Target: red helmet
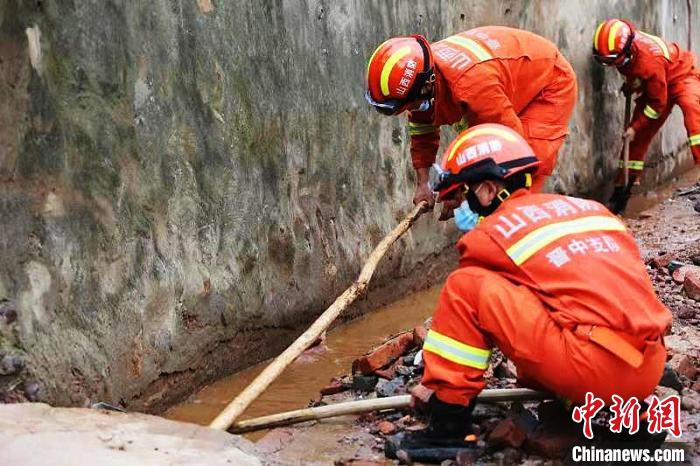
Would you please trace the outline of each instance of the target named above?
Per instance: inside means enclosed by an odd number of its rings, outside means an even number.
[[[432,190],[438,192],[438,201],[443,201],[446,195],[463,185],[489,179],[507,180],[517,173],[532,173],[536,171],[540,162],[527,142],[516,132],[510,128],[499,124],[481,124],[470,128],[459,134],[447,148],[439,164],[433,165],[430,174],[431,178],[430,182]]]
[[[434,81],[433,62],[430,46],[424,36],[419,35],[391,38],[380,45],[374,52],[369,61],[367,71],[367,89],[365,95],[366,100],[377,110],[385,114],[397,114],[407,109],[410,104],[420,100],[420,91],[425,83]]]
[[[618,19],[610,19],[600,23],[597,27],[594,35],[593,44],[593,57],[600,63],[604,65],[621,65],[629,55],[634,35],[634,26],[630,23],[626,21]]]

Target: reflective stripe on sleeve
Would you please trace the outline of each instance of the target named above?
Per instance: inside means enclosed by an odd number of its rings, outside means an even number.
[[[690,146],[700,145],[700,133],[696,134],[689,137],[688,142]]]
[[[410,136],[422,135],[423,134],[433,133],[439,130],[439,127],[431,124],[420,123],[408,122],[408,131]]]
[[[644,112],[644,115],[651,119],[657,119],[660,117],[660,113],[654,110],[651,106],[647,105],[644,109],[643,114]]]
[[[644,162],[642,161],[629,160],[627,164],[627,168],[633,170],[640,170],[640,171],[644,169]],[[624,168],[624,164],[623,160],[619,160],[619,168]]]
[[[493,57],[490,52],[473,39],[468,38],[461,36],[457,35],[455,36],[451,36],[443,40],[467,50],[470,52],[476,57],[479,62],[487,60],[494,58]]]
[[[596,231],[625,231],[625,226],[618,219],[605,216],[589,216],[573,220],[553,223],[534,230],[508,248],[506,252],[516,265],[521,265],[527,260],[539,251],[555,241],[565,236],[580,233]]]
[[[458,364],[478,369],[484,370],[488,367],[491,351],[465,344],[447,336],[441,334],[436,331],[431,329],[428,333],[422,350],[433,353],[445,359]]]
[[[661,50],[665,58],[670,61],[670,56],[668,48],[666,44],[662,39],[658,37],[642,31],[639,31],[640,33],[648,38],[657,44],[657,45]]]

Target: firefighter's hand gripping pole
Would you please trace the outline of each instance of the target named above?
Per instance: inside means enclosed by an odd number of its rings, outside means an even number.
[[[427,202],[423,201],[418,204],[374,249],[363,267],[357,280],[326,309],[320,317],[279,356],[271,363],[210,423],[209,427],[225,431],[245,410],[283,371],[293,361],[315,341],[355,299],[365,292],[376,267],[391,245],[404,234],[427,208]]]

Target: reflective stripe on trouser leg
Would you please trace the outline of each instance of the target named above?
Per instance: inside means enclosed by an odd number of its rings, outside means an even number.
[[[644,161],[634,160],[628,160],[627,167],[629,170],[633,170],[642,171],[644,168]],[[619,168],[624,168],[624,161],[620,159],[619,164]]]
[[[428,333],[422,350],[431,352],[443,358],[460,365],[485,370],[488,366],[491,353],[491,350],[471,346],[449,337],[431,329]]]
[[[696,165],[700,165],[700,133],[689,136],[688,142]]]

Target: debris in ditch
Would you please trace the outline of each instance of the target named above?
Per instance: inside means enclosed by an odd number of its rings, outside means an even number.
[[[352,379],[352,387],[354,391],[361,392],[369,392],[373,391],[378,382],[379,378],[375,376],[354,375]]]
[[[353,373],[359,373],[366,375],[374,373],[378,370],[387,366],[392,363],[413,346],[413,337],[412,332],[405,332],[396,336],[373,350],[368,354],[355,360],[352,367]]]
[[[700,267],[696,267],[687,271],[685,274],[683,284],[684,289],[688,297],[696,301],[700,301]]]
[[[320,392],[323,396],[336,394],[352,388],[352,382],[345,378],[342,379],[338,378],[333,378],[326,387],[321,388]]]

